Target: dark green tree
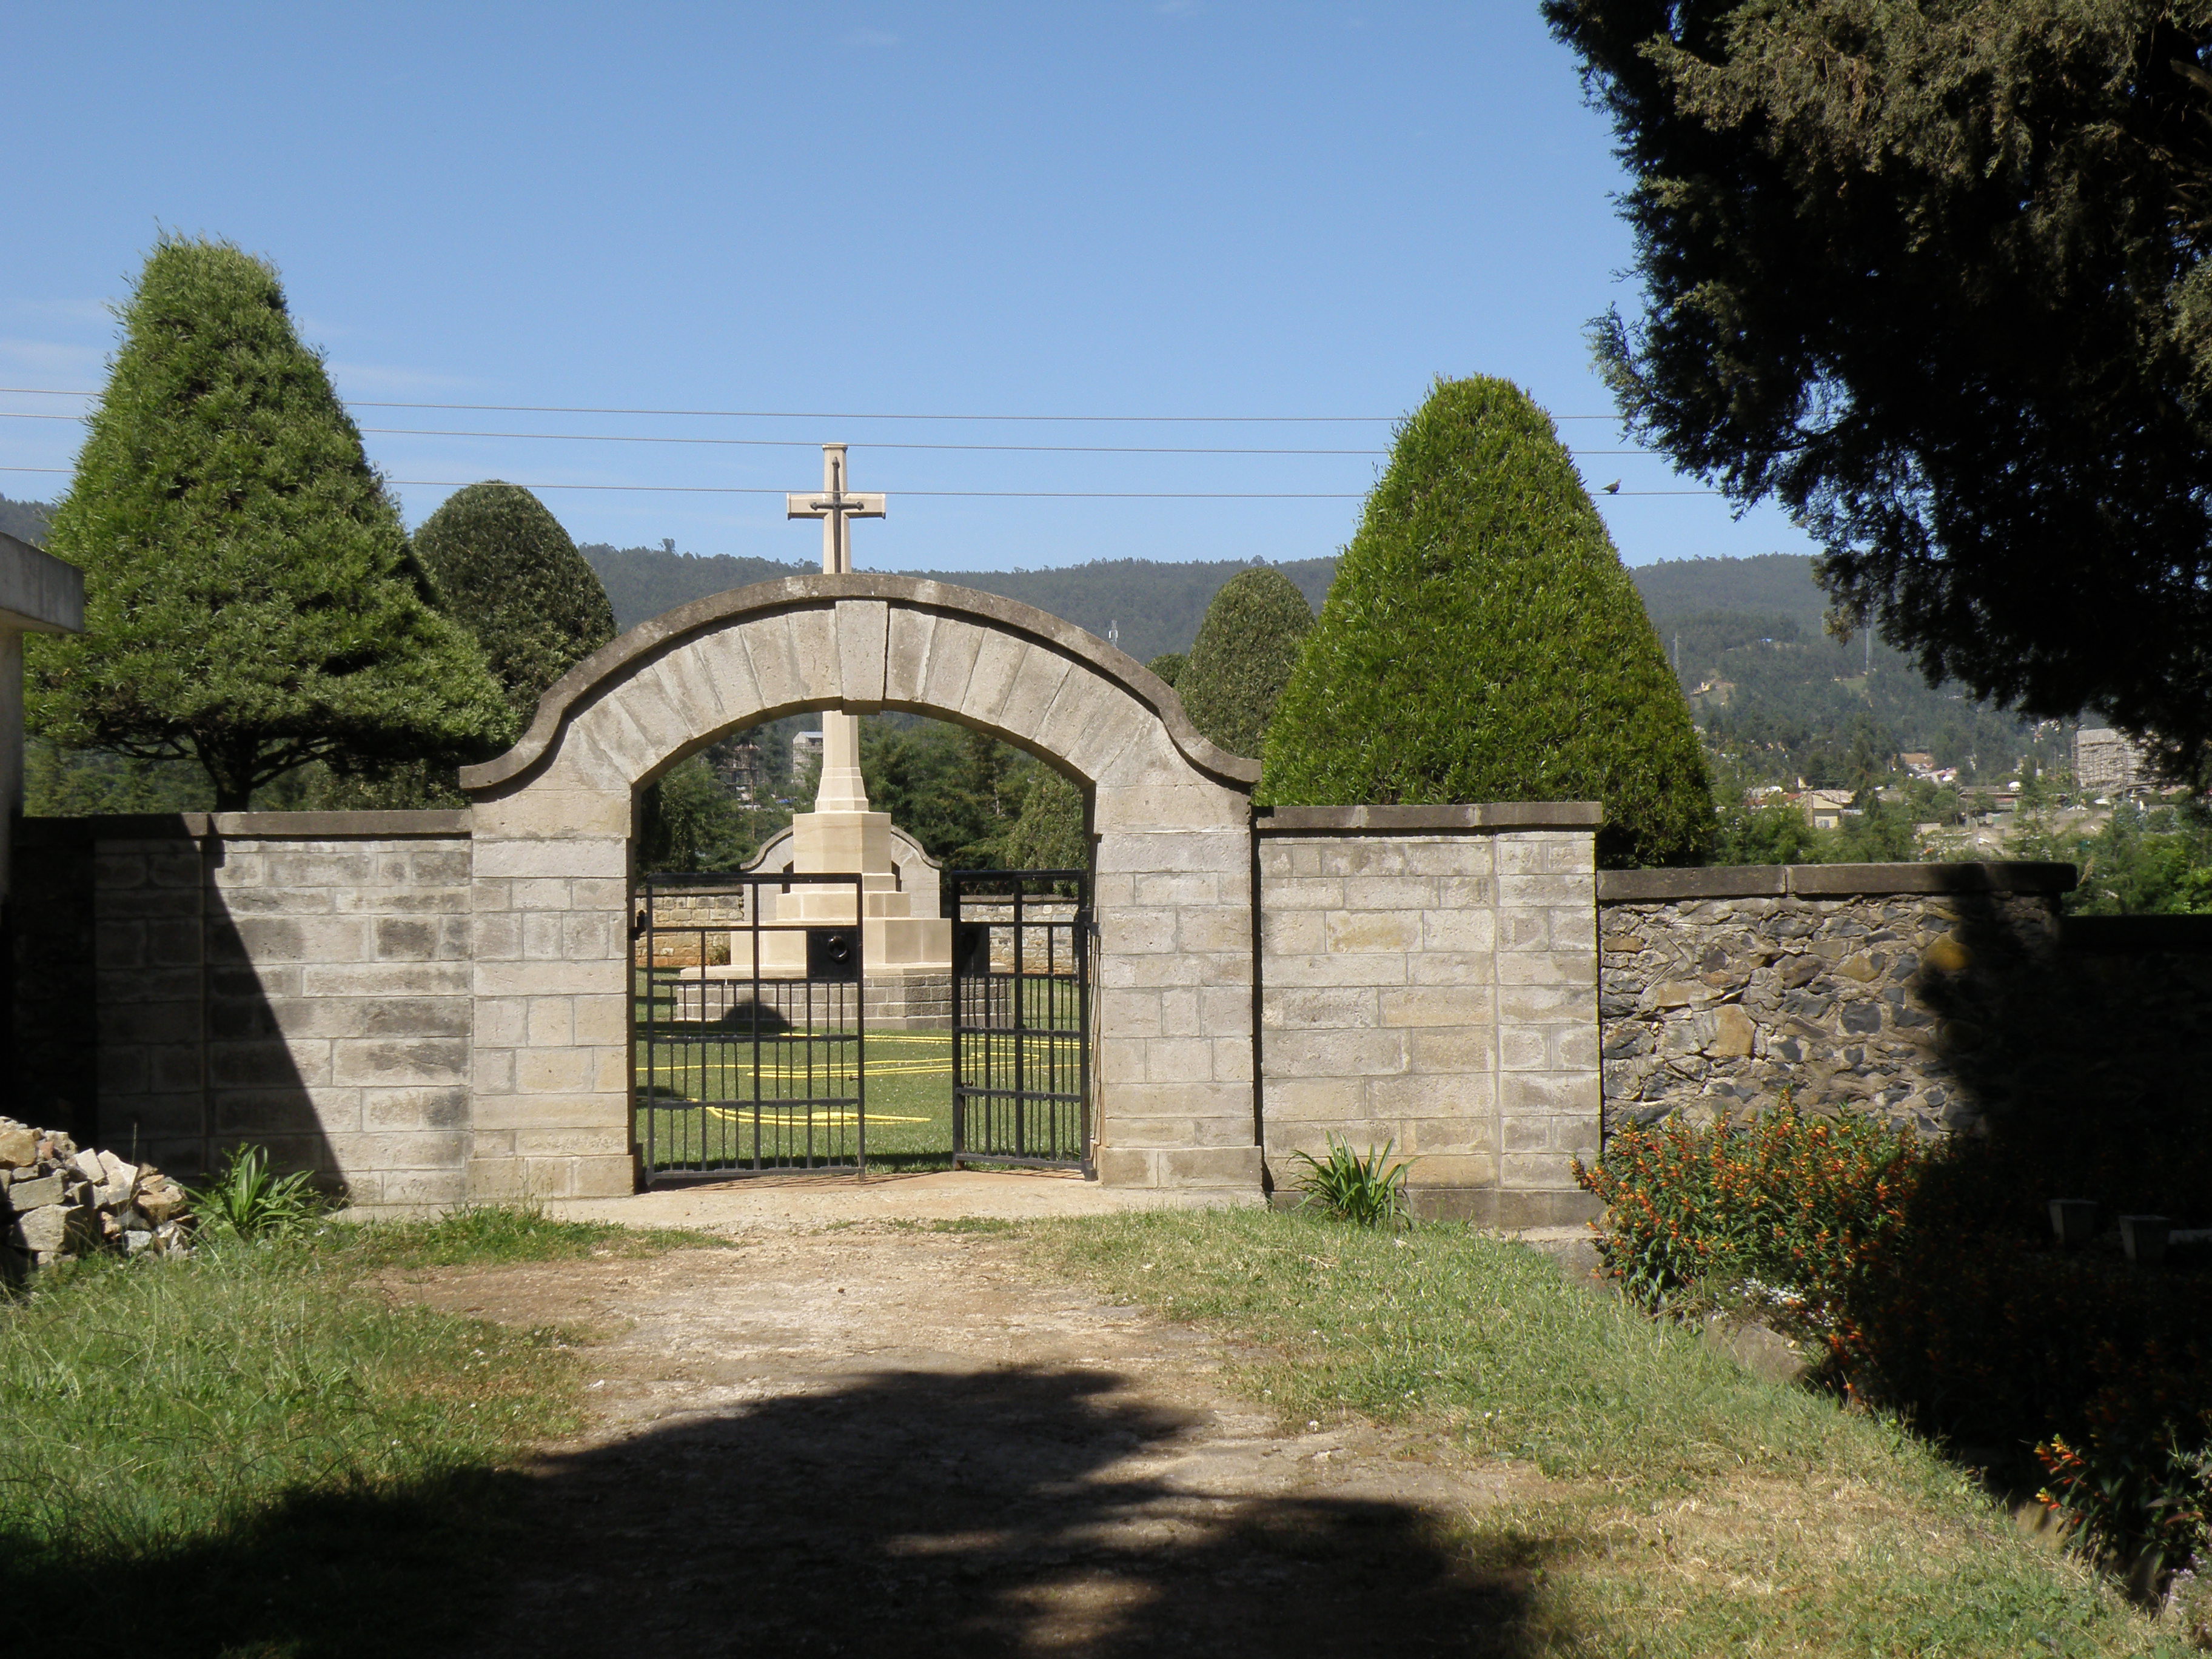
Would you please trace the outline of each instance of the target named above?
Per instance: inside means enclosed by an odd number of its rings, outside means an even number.
[[[1234,754],[1258,756],[1278,702],[1297,659],[1299,646],[1314,624],[1313,611],[1298,588],[1277,570],[1262,567],[1243,572],[1224,585],[1210,605],[1176,686],[1192,721],[1207,738]]]
[[[1186,653],[1170,652],[1156,656],[1146,665],[1150,670],[1170,686],[1177,686],[1188,659]]]
[[[1041,768],[1017,820],[1006,836],[1003,851],[1004,866],[1013,869],[1088,869],[1091,860],[1091,846],[1085,832],[1085,799],[1081,789],[1057,773]]]
[[[166,236],[152,252],[123,316],[124,340],[48,539],[49,550],[87,572],[87,632],[33,642],[27,692],[33,727],[52,743],[146,759],[193,757],[208,771],[218,810],[245,810],[256,787],[310,761],[346,770],[410,758],[472,757],[508,738],[513,720],[472,638],[429,604],[398,517],[318,357],[297,340],[275,270],[228,244]]]
[[[616,636],[615,617],[605,590],[563,527],[529,489],[495,480],[465,487],[448,498],[418,529],[414,544],[416,556],[432,584],[440,610],[471,629],[520,722],[528,723],[541,694],[572,666]]]
[[[1700,749],[1682,696],[1630,580],[1551,421],[1518,387],[1498,379],[1443,381],[1399,432],[1389,470],[1372,495],[1268,731],[1258,798],[1262,803],[1325,805],[1598,799],[1605,807],[1600,854],[1609,864],[1695,861],[1703,853],[1715,822]]]
[[[1598,350],[1632,430],[1743,503],[1775,499],[1826,544],[1820,579],[1843,614],[1911,653],[1923,673],[2040,716],[2095,708],[2201,777],[2212,763],[2212,14],[2197,0],[1930,0],[1896,6],[1833,0],[1547,0],[1543,9],[1618,133],[1644,295],[1639,317],[1601,320]]]
[[[693,756],[664,773],[641,793],[637,855],[640,868],[651,871],[725,871],[737,869],[757,851],[761,841],[751,815],[728,795],[704,756]]]

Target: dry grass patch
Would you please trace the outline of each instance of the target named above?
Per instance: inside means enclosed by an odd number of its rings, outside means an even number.
[[[1048,1223],[1027,1232],[1036,1261],[1117,1297],[1212,1328],[1243,1346],[1235,1383],[1294,1429],[1354,1416],[1433,1430],[1462,1457],[1505,1461],[1545,1480],[1454,1523],[1469,1559],[1525,1561],[1530,1612],[1516,1651],[1531,1654],[2118,1655],[2179,1650],[2155,1625],[2082,1564],[2026,1540],[1972,1480],[1893,1423],[1839,1410],[1831,1399],[1758,1381],[1681,1329],[1649,1320],[1616,1299],[1567,1283],[1552,1261],[1521,1247],[1441,1226],[1397,1237],[1265,1211],[1154,1213]]]

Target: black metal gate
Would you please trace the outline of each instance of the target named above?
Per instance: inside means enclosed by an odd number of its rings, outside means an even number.
[[[948,912],[954,920],[952,978],[953,1163],[1074,1167],[1091,1174],[1090,1033],[1091,921],[1088,872],[1064,871],[964,871],[946,872]]]
[[[860,915],[861,878],[852,875],[656,874],[638,881],[633,909],[633,1133],[646,1184],[686,1174],[866,1168],[864,979],[860,928],[778,915],[780,908],[797,911],[800,890],[842,887],[850,896],[850,915]]]

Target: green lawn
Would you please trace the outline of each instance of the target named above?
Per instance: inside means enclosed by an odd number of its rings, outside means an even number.
[[[478,1208],[430,1222],[325,1226],[286,1242],[216,1243],[189,1257],[95,1261],[40,1272],[28,1289],[0,1298],[0,1597],[14,1608],[101,1607],[98,1646],[119,1651],[239,1656],[391,1654],[438,1634],[447,1612],[482,1589],[471,1575],[507,1504],[504,1468],[528,1446],[574,1427],[580,1383],[575,1339],[556,1328],[523,1331],[392,1302],[377,1291],[375,1274],[434,1266],[655,1254],[668,1248],[723,1246],[706,1235],[555,1222],[528,1210]]]
[[[757,1143],[764,1161],[814,1157],[849,1163],[857,1149],[854,1058],[861,1045],[848,1035],[824,1043],[772,1037],[759,1042],[722,1042],[677,1051],[674,1064],[663,1051],[649,1073],[641,1047],[637,1073],[641,1096],[657,1103],[640,1106],[636,1132],[641,1146],[652,1145],[655,1167],[682,1165],[738,1166],[751,1159]],[[867,1153],[870,1164],[896,1169],[946,1168],[951,1148],[951,1039],[948,1033],[871,1033],[865,1038],[865,1091]]]
[[[636,978],[639,1030],[654,1021],[655,1040],[636,1044],[634,1071],[639,1103],[634,1131],[650,1169],[742,1170],[752,1166],[849,1166],[858,1156],[863,1099],[867,1162],[872,1168],[909,1171],[950,1167],[952,1145],[952,1036],[948,1032],[870,1031],[861,1039],[824,1011],[814,1032],[781,1029],[769,1018],[756,1034],[749,1015],[720,1022],[688,1022],[679,1017],[683,983],[677,970],[638,971]],[[1074,1036],[994,1033],[988,1040],[991,1075],[1010,1082],[1018,1072],[1024,1086],[1075,1093],[1080,1085]],[[1035,980],[1023,984],[1024,1018],[1074,1020],[1074,987],[1062,981]],[[1059,1156],[1080,1156],[1073,1109],[1064,1109]],[[973,1143],[1010,1151],[1015,1143],[1002,1108],[998,1140],[977,1133]],[[984,1038],[972,1036],[971,1077],[985,1073]]]
[[[1760,1382],[1680,1328],[1651,1321],[1611,1296],[1567,1283],[1551,1261],[1523,1248],[1440,1224],[1396,1237],[1279,1212],[1149,1213],[1042,1224],[1027,1233],[1046,1272],[1233,1337],[1252,1354],[1233,1381],[1295,1429],[1360,1415],[1434,1433],[1474,1456],[1510,1460],[1541,1477],[1516,1501],[1474,1512],[1457,1533],[1470,1566],[1517,1562],[1536,1609],[1520,1653],[1565,1655],[2112,1655],[2182,1651],[2179,1644],[2080,1561],[2026,1539],[1972,1480],[1897,1425],[1804,1390]]]

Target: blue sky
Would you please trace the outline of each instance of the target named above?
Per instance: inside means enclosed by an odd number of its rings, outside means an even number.
[[[0,288],[0,385],[69,390],[98,386],[116,331],[109,312],[161,228],[230,239],[278,264],[300,324],[368,428],[371,457],[394,478],[411,524],[469,480],[778,491],[815,484],[823,440],[852,443],[854,487],[890,491],[892,516],[855,537],[864,568],[1033,568],[1105,557],[1307,557],[1336,550],[1379,464],[1371,454],[1200,455],[884,447],[890,444],[1381,450],[1390,429],[1377,419],[1266,424],[865,419],[863,415],[1400,416],[1438,374],[1510,375],[1560,416],[1607,415],[1583,332],[1593,314],[1632,300],[1608,133],[1529,1],[1374,4],[1111,0],[1064,5],[112,5],[12,0],[0,216],[14,234]],[[781,495],[545,488],[544,496],[579,539],[802,559],[818,551],[817,526],[785,523]],[[1779,514],[1731,514],[1700,488],[1655,457],[1589,453],[1583,464],[1627,560],[1811,550]],[[0,419],[0,465],[66,468],[78,428],[68,421]],[[1319,499],[1132,500],[920,495],[921,491],[1233,492]],[[755,412],[714,416],[378,408],[376,402]],[[1605,418],[1562,421],[1578,450],[1620,450],[1618,426]],[[58,476],[0,471],[0,494],[58,494]],[[73,412],[80,404],[9,392],[0,414]],[[656,441],[417,435],[462,431]]]

